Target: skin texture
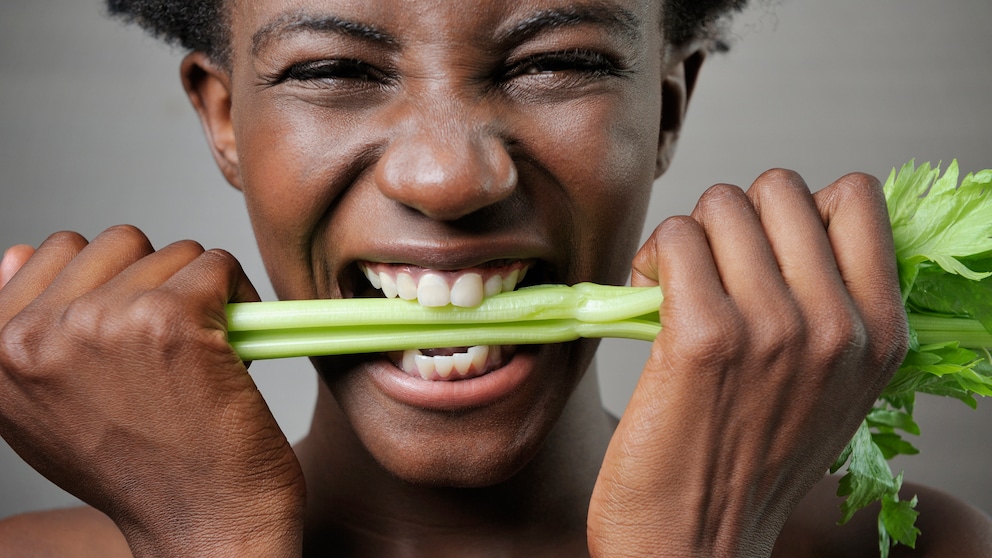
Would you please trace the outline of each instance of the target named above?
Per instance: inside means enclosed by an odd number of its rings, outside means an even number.
[[[836,503],[813,488],[854,431],[903,356],[907,340],[882,192],[876,179],[850,174],[814,194],[797,174],[781,170],[768,171],[746,189],[718,184],[706,192],[691,215],[669,218],[637,249],[651,184],[668,166],[701,62],[702,44],[671,50],[660,33],[658,3],[613,0],[592,5],[560,0],[449,2],[271,0],[233,5],[231,71],[194,52],[182,62],[183,80],[222,172],[244,195],[262,255],[277,294],[285,299],[369,296],[355,265],[363,260],[454,270],[507,259],[535,261],[529,281],[658,284],[665,291],[664,324],[628,409],[619,423],[603,411],[591,363],[594,341],[524,348],[491,378],[515,376],[514,390],[476,405],[412,404],[387,388],[397,369],[382,354],[312,359],[323,380],[310,435],[291,449],[235,354],[224,341],[223,303],[258,299],[233,257],[186,241],[155,251],[133,227],[114,227],[89,242],[73,233],[57,233],[38,248],[14,247],[0,265],[0,433],[30,464],[101,512],[72,517],[140,555],[284,556],[317,555],[763,556],[774,551],[795,557],[822,533],[874,548],[874,540],[828,532],[813,511]],[[12,546],[46,532],[58,518],[43,514],[0,524],[0,543]],[[980,514],[962,512],[979,532],[989,524]],[[79,528],[53,542],[83,545]],[[934,505],[958,509],[945,497]]]

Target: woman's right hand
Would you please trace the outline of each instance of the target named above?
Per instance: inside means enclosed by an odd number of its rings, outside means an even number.
[[[155,252],[139,230],[124,226],[107,230],[89,243],[76,233],[55,233],[36,250],[23,245],[9,249],[0,263],[0,433],[23,459],[59,486],[112,517],[137,555],[300,555],[305,488],[300,465],[241,361],[226,340],[225,303],[258,300],[258,295],[233,255],[183,240]]]
[[[596,556],[757,556],[769,554],[787,517],[843,450],[905,355],[908,337],[884,195],[878,180],[863,174],[850,174],[814,194],[796,173],[776,169],[762,174],[747,191],[723,184],[707,190],[690,216],[671,218],[658,227],[634,260],[633,286],[661,285],[665,296],[661,311],[664,326],[611,442],[590,507],[590,543]]]

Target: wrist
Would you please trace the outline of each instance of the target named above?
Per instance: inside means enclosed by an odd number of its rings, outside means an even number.
[[[302,521],[298,525],[281,523],[252,526],[244,524],[246,520],[241,517],[239,525],[233,525],[229,522],[211,524],[208,528],[187,526],[184,521],[172,524],[156,533],[140,529],[122,529],[134,556],[138,558],[164,558],[196,556],[209,556],[213,558],[282,558],[299,557],[302,553]]]
[[[202,513],[190,510],[176,511],[172,501],[168,515],[152,513],[149,518],[138,522],[118,521],[119,525],[135,557],[163,558],[197,556],[209,556],[213,558],[263,558],[281,558],[298,557],[302,555],[304,505],[301,499],[295,502],[279,501],[256,501],[246,504],[239,509],[226,510],[219,504]]]

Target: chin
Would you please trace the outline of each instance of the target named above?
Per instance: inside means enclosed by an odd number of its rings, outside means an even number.
[[[498,374],[505,374],[511,388],[497,398],[477,400],[467,396],[451,399],[449,391],[443,391],[445,405],[440,405],[435,393],[410,395],[406,391],[393,389],[388,381],[401,375],[387,356],[369,357],[359,363],[351,362],[346,371],[338,366],[333,374],[326,371],[332,359],[320,360],[318,369],[347,420],[347,424],[369,456],[393,477],[415,485],[434,487],[480,488],[504,483],[522,470],[540,452],[591,358],[596,343],[581,342],[521,347]],[[470,387],[474,381],[481,385],[484,394],[503,393],[481,382],[484,377],[454,382],[426,382],[417,379],[415,384],[444,384],[437,387],[447,390],[455,382]]]

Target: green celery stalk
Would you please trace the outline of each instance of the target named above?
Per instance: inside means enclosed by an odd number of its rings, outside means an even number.
[[[979,321],[969,318],[938,316],[909,312],[908,317],[910,326],[915,333],[917,342],[921,345],[926,345],[957,342],[959,346],[972,349],[983,349],[992,347],[992,334]]]
[[[489,297],[480,306],[473,308],[446,307],[442,308],[423,307],[416,302],[397,299],[353,299],[229,304],[227,309],[229,342],[244,360],[387,351],[419,348],[492,344],[535,344],[565,342],[584,337],[619,337],[651,341],[661,329],[658,313],[663,297],[659,287],[635,288],[582,283],[571,287],[559,285],[538,285]]]

